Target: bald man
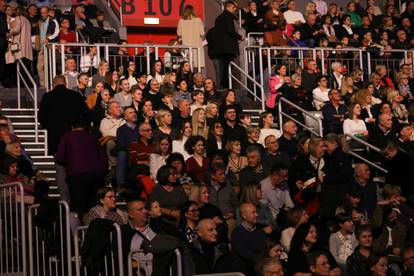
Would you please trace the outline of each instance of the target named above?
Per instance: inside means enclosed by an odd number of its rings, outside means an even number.
[[[211,273],[228,272],[232,271],[231,260],[228,247],[226,243],[218,243],[217,237],[216,222],[212,219],[203,219],[198,223],[197,230],[199,238],[192,243],[191,252],[191,256],[195,266],[196,274],[204,274]]]
[[[257,227],[257,220],[258,214],[256,208],[256,206],[250,203],[243,203],[240,207],[240,214],[242,219],[242,223],[234,229],[231,240],[232,248],[234,252],[237,256],[239,260],[242,267],[242,272],[248,275],[254,275],[254,265],[256,256],[261,253],[264,249],[264,243],[267,237],[265,233],[261,228]]]
[[[356,163],[354,169],[354,177],[353,188],[361,191],[362,197],[363,198],[362,205],[364,209],[367,213],[369,218],[371,218],[373,214],[380,192],[378,185],[372,180],[371,176],[371,172],[369,166],[365,163]]]

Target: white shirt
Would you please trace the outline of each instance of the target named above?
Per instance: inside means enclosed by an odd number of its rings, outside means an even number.
[[[354,135],[359,134],[367,130],[366,126],[364,121],[359,119],[358,120],[346,119],[343,123],[343,130],[344,134]]]
[[[88,72],[91,67],[93,67],[96,69],[98,69],[99,63],[97,55],[94,55],[92,56],[88,54],[87,55],[81,56],[80,64],[81,72]]]
[[[183,137],[182,140],[174,140],[172,143],[172,152],[176,152],[182,154],[184,158],[185,161],[189,158],[191,157],[184,148],[184,145],[188,138],[187,137]]]
[[[285,18],[287,23],[289,24],[293,24],[297,21],[299,21],[302,23],[306,23],[306,22],[302,13],[297,11],[293,11],[289,10],[285,11],[284,14],[283,14]]]
[[[137,81],[135,77],[131,76],[130,75],[128,79],[127,79],[131,87],[132,86],[137,84]]]
[[[116,133],[118,128],[126,123],[124,119],[120,118],[118,119],[107,116],[106,118],[102,119],[100,126],[100,131],[103,137],[107,136],[111,136],[115,137],[117,136]]]
[[[280,130],[272,128],[265,128],[267,129],[262,129],[260,130],[260,134],[259,138],[258,143],[263,145],[264,147],[265,145],[265,138],[270,135],[274,135],[278,139],[282,134]]]
[[[321,90],[321,89],[319,86],[312,91],[313,101],[313,103],[316,109],[319,110],[320,110],[325,103],[329,101],[328,92],[329,94],[330,89]]]
[[[283,247],[287,253],[290,251],[290,244],[292,239],[295,232],[295,228],[291,227],[289,227],[282,231],[281,235],[281,239],[280,242]]]
[[[275,219],[280,212],[280,209],[285,207],[290,208],[294,207],[294,204],[290,196],[288,188],[284,189],[279,187],[274,187],[271,181],[269,176],[260,182],[262,194],[263,196],[263,200],[267,202],[267,204],[270,208]]]

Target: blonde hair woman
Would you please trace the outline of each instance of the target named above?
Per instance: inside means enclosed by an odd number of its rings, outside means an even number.
[[[169,137],[171,141],[175,139],[178,135],[178,131],[174,128],[171,127],[172,121],[172,115],[170,111],[165,109],[161,109],[157,112],[156,117],[158,124],[158,128],[154,129],[153,132],[153,140],[158,141],[165,136]]]
[[[394,90],[387,94],[387,101],[391,104],[392,110],[392,114],[398,119],[399,123],[408,123],[408,111],[404,104],[402,103],[403,99],[403,98],[399,93],[398,91]]]
[[[195,15],[194,7],[190,5],[186,5],[184,8],[182,18],[179,20],[177,28],[177,35],[182,44],[188,46],[196,47],[200,47],[200,64],[197,64],[197,51],[193,49],[192,57],[193,55],[193,66],[198,68],[199,67],[205,67],[204,61],[204,57],[203,42],[205,34],[204,27],[202,20]]]
[[[202,108],[198,108],[194,110],[192,117],[192,135],[198,135],[202,136],[206,139],[208,136],[208,130],[205,110]]]
[[[228,162],[228,169],[233,172],[237,179],[238,181],[239,179],[239,174],[242,169],[248,165],[246,157],[241,155],[241,142],[237,140],[231,140],[226,143],[226,144],[225,150],[229,153]]]
[[[352,102],[354,95],[354,83],[353,79],[350,75],[346,75],[343,79],[342,82],[341,91],[341,95],[342,97],[346,102],[348,104]]]
[[[205,108],[207,124],[209,126],[213,125],[211,124],[218,120],[219,114],[218,110],[219,110],[218,104],[215,102],[208,102]]]

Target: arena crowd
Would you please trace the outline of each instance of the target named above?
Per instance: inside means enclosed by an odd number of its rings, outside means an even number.
[[[414,189],[412,183],[412,169],[414,154],[414,88],[412,50],[407,56],[386,51],[392,49],[413,50],[414,0],[404,2],[404,11],[400,13],[393,0],[386,0],[383,10],[372,0],[365,5],[355,0],[342,7],[319,0],[307,3],[306,13],[297,12],[295,1],[256,0],[241,8],[235,1],[225,1],[223,13],[217,17],[215,27],[207,32],[191,6],[185,7],[177,29],[177,37],[170,45],[198,46],[207,37],[208,54],[223,77],[218,86],[202,64],[191,64],[178,49],[168,50],[159,61],[150,55],[151,71],[143,70],[146,61],[129,55],[127,49],[120,47],[112,60],[97,59],[97,47],[92,47],[78,61],[76,47],[67,48],[64,74],[53,77],[53,89],[42,97],[38,115],[41,126],[48,131],[48,151],[55,158],[56,180],[61,198],[67,201],[78,225],[96,225],[99,221],[108,220],[121,224],[124,256],[131,250],[142,249],[154,240],[163,240],[167,251],[180,247],[186,260],[184,269],[187,275],[218,272],[241,272],[247,275],[375,275],[414,275]],[[13,78],[7,76],[19,58],[32,70],[41,88],[44,84],[43,46],[53,42],[66,43],[78,42],[76,32],[92,43],[105,40],[126,45],[113,30],[108,29],[101,11],[88,1],[76,1],[70,12],[33,4],[25,5],[0,0],[1,39],[4,43],[0,75],[4,86],[13,86]],[[243,10],[241,19],[246,32],[264,32],[264,46],[295,46],[369,49],[380,60],[398,60],[397,65],[390,68],[385,63],[377,62],[372,74],[362,80],[367,68],[344,68],[342,60],[354,57],[352,52],[335,53],[327,68],[328,74],[322,75],[320,58],[306,57],[304,69],[297,62],[293,71],[284,63],[274,62],[268,79],[267,110],[261,113],[257,125],[237,100],[237,90],[228,89],[226,67],[238,54],[238,43],[243,38],[235,23],[239,7]],[[18,181],[24,184],[26,205],[49,202],[46,183],[21,144],[22,140],[14,134],[9,118],[0,116],[1,183]],[[292,118],[279,123],[277,105],[281,96],[308,111],[323,114],[323,138],[313,135],[299,125],[306,123],[303,114],[290,106],[283,107]],[[171,261],[162,254],[141,253],[133,258],[140,263],[140,275],[166,275],[164,263]],[[386,174],[350,155],[349,150],[357,151],[363,157],[388,170]],[[380,153],[369,151],[351,138],[356,137],[380,149]],[[13,43],[28,32],[17,51],[6,45]],[[294,58],[295,51],[279,53]],[[126,208],[117,205],[118,201],[126,202]]]

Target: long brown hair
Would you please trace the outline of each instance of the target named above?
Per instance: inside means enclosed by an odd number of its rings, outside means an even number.
[[[183,10],[182,14],[182,18],[186,20],[191,20],[193,18],[197,17],[195,13],[194,8],[192,5],[186,5]]]

